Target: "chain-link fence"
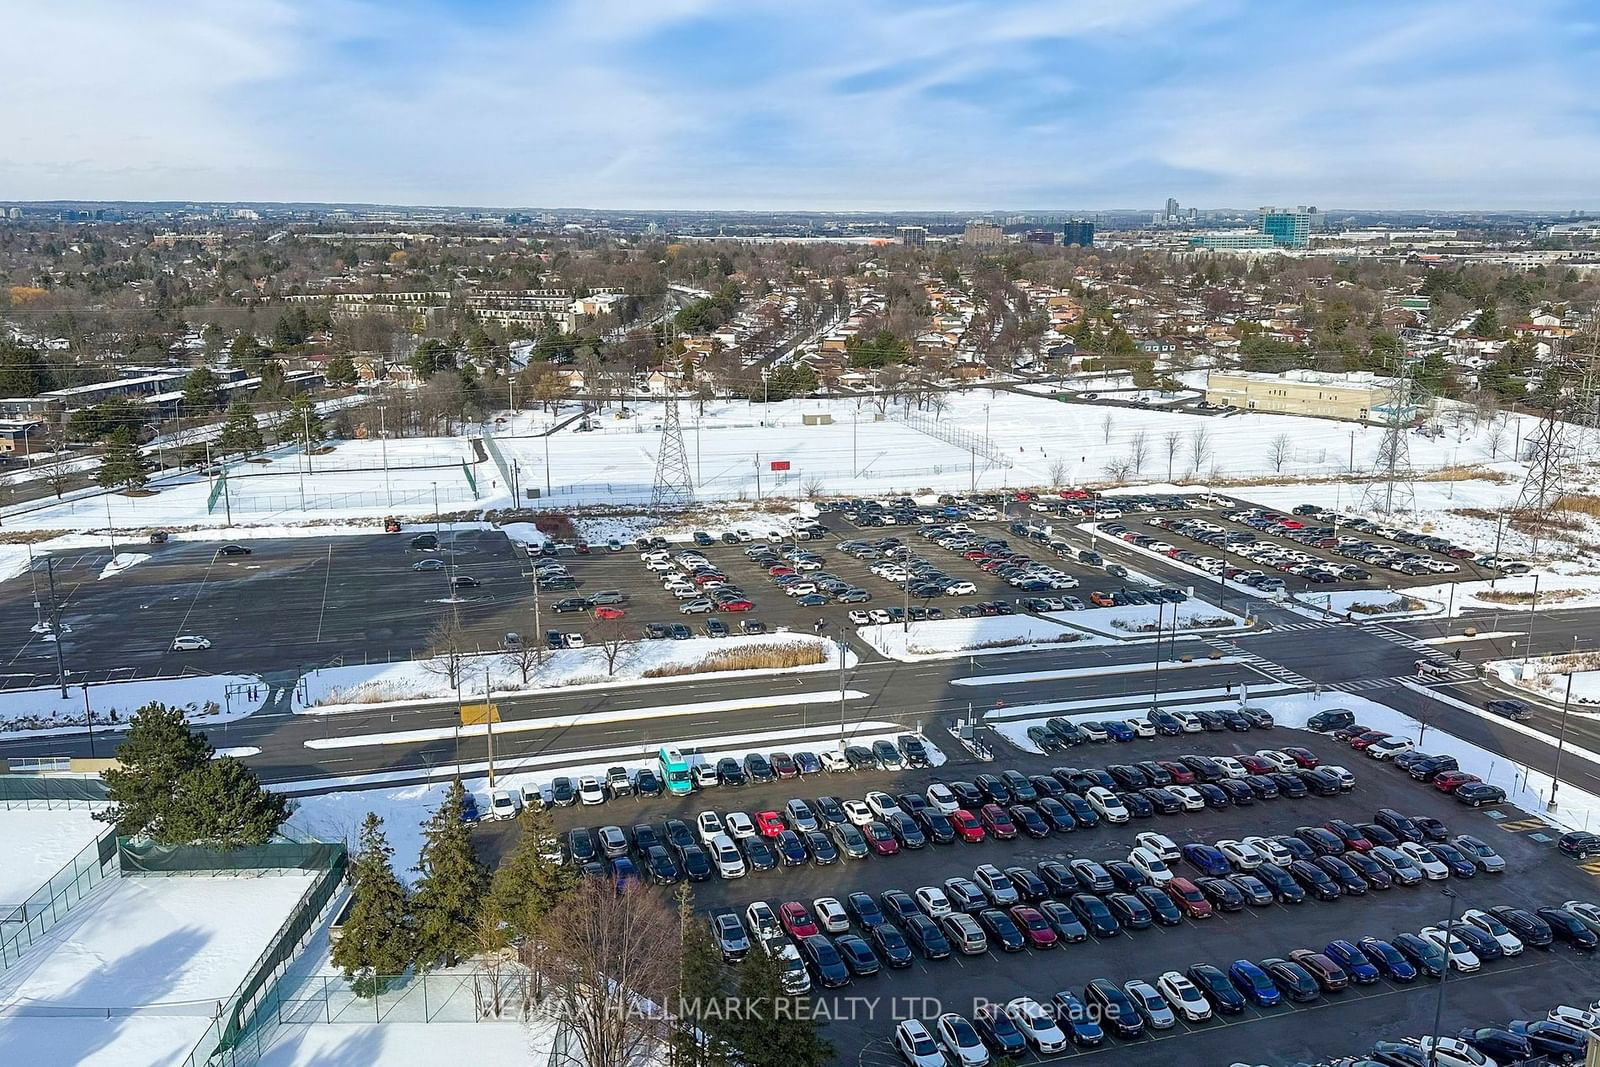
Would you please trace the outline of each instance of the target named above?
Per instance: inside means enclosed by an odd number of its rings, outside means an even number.
[[[100,806],[107,802],[107,789],[100,775],[71,775],[56,773],[70,767],[70,758],[63,757],[36,760],[14,759],[7,761],[8,770],[19,772],[30,771],[52,773],[16,773],[0,774],[0,808],[79,808]]]
[[[41,938],[88,896],[95,886],[107,878],[116,876],[117,840],[110,828],[79,853],[22,903],[0,910],[0,972],[9,969]]]

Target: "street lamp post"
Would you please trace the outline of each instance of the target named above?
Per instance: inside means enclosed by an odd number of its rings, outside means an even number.
[[[1164,603],[1158,602],[1157,609],[1155,653],[1153,667],[1152,710],[1158,706],[1159,698],[1159,676],[1161,660],[1162,618]]]
[[[1437,1067],[1439,1031],[1441,1025],[1447,981],[1450,970],[1450,953],[1449,946],[1452,938],[1456,915],[1457,894],[1451,889],[1445,888],[1440,891],[1449,900],[1448,915],[1443,929],[1445,935],[1444,962],[1440,979],[1432,1031],[1429,1059],[1430,1067]]]
[[[1573,673],[1570,669],[1566,674],[1566,682],[1558,740],[1558,747],[1552,779],[1550,798],[1547,804],[1547,811],[1554,813],[1558,808],[1557,797],[1566,735],[1572,688]]]
[[[1535,614],[1537,607],[1540,575],[1536,572],[1534,576],[1532,599],[1529,612],[1527,634],[1522,661],[1522,666],[1525,670],[1531,650]]]
[[[387,503],[392,506],[392,493],[386,443],[386,405],[377,405],[380,418],[380,446],[384,475],[386,498]]]

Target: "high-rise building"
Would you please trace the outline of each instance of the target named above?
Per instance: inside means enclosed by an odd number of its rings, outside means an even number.
[[[997,224],[980,221],[971,221],[966,224],[962,238],[962,244],[972,246],[997,246],[1003,242],[1003,229]]]
[[[1179,202],[1174,198],[1169,197],[1166,202],[1165,209],[1165,216],[1167,220],[1176,220],[1179,214]]]
[[[920,226],[899,226],[897,231],[902,245],[908,247],[925,247],[928,232],[926,227]]]
[[[1044,229],[1028,230],[1023,236],[1024,242],[1038,244],[1053,245],[1057,243],[1057,234],[1052,230]]]
[[[1068,246],[1092,247],[1094,243],[1095,226],[1093,222],[1085,219],[1074,219],[1062,224],[1062,244]]]
[[[1260,209],[1258,228],[1262,233],[1270,236],[1277,245],[1284,247],[1304,247],[1308,244],[1311,227],[1311,213],[1303,208],[1292,210],[1264,207]]]

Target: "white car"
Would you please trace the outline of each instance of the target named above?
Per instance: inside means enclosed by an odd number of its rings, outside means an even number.
[[[1156,987],[1169,1005],[1188,1022],[1200,1022],[1209,1020],[1212,1016],[1212,1009],[1209,1001],[1189,979],[1177,971],[1168,971],[1157,978]]]
[[[1418,1049],[1429,1059],[1430,1067],[1498,1067],[1496,1062],[1461,1040],[1445,1037],[1426,1036],[1419,1038],[1407,1038],[1402,1042]]]
[[[1238,840],[1224,839],[1216,842],[1215,846],[1237,871],[1250,871],[1256,869],[1266,860],[1258,850]]]
[[[519,795],[506,790],[497,789],[491,793],[489,818],[493,820],[515,819],[521,807]]]
[[[736,879],[744,876],[747,872],[745,860],[732,839],[725,834],[716,834],[708,843],[708,849],[719,876],[725,879]]]
[[[826,933],[835,934],[847,932],[850,927],[850,919],[842,904],[836,898],[824,897],[813,900],[813,914],[821,927]]]
[[[708,763],[694,764],[691,770],[694,788],[701,789],[716,787],[721,783],[714,765]]]
[[[868,625],[871,621],[868,611],[853,609],[846,613],[848,621],[854,625],[859,626]]]
[[[1418,931],[1421,937],[1446,952],[1449,961],[1460,973],[1473,973],[1480,969],[1481,961],[1474,951],[1453,930],[1447,935],[1445,929],[1435,926],[1427,926]]]
[[[958,581],[946,588],[945,595],[952,596],[975,595],[977,591],[976,587],[973,583],[966,581]]]
[[[1137,738],[1142,739],[1149,739],[1156,737],[1156,730],[1153,724],[1146,719],[1140,718],[1131,718],[1124,721],[1128,726],[1134,730]]]
[[[875,818],[887,821],[890,815],[903,812],[894,798],[883,791],[874,790],[867,793],[865,797],[865,804],[872,812]]]
[[[811,988],[811,981],[809,972],[795,945],[781,936],[762,942],[763,949],[776,960],[780,969],[782,989],[791,995],[799,995],[809,992]]]
[[[757,900],[747,905],[746,916],[747,924],[759,940],[764,942],[775,935],[779,937],[783,936],[780,921],[769,903],[763,900]]]
[[[1092,742],[1105,742],[1109,740],[1109,733],[1096,721],[1091,720],[1077,724],[1081,732]]]
[[[1177,860],[1181,853],[1175,841],[1167,835],[1150,831],[1138,833],[1135,838],[1136,846],[1148,849],[1153,852],[1163,860],[1169,862]]]
[[[1229,778],[1244,778],[1249,774],[1248,770],[1235,758],[1227,756],[1211,756],[1212,762],[1222,768]]]
[[[725,834],[724,826],[721,818],[715,811],[703,811],[698,814],[696,820],[697,833],[702,843],[708,846],[716,836]]]
[[[953,909],[943,890],[932,886],[923,886],[914,891],[914,898],[918,906],[928,917],[936,920],[945,915],[950,914]]]
[[[1395,756],[1412,750],[1415,746],[1409,739],[1392,737],[1375,742],[1366,749],[1366,756],[1376,760],[1384,760],[1391,759]]]
[[[1135,847],[1128,856],[1128,862],[1148,877],[1155,885],[1160,886],[1171,880],[1174,876],[1164,860],[1154,850],[1143,847]]]
[[[598,805],[604,803],[606,796],[604,789],[598,778],[591,776],[584,776],[579,779],[577,791],[579,802],[584,805]]]
[[[1129,821],[1130,814],[1119,798],[1110,790],[1102,786],[1092,786],[1085,795],[1085,800],[1107,823],[1124,823]]]
[[[1171,1007],[1157,990],[1147,982],[1136,979],[1124,983],[1123,989],[1132,1000],[1150,1027],[1155,1030],[1169,1029],[1176,1025],[1177,1019]]]
[[[867,613],[871,623],[882,625],[892,622],[892,617],[886,609],[872,609]]]
[[[1202,794],[1194,786],[1177,785],[1165,786],[1167,791],[1181,801],[1185,812],[1203,811],[1207,804]]]
[[[989,1051],[975,1027],[965,1018],[955,1013],[946,1013],[939,1016],[934,1024],[938,1041],[955,1067],[985,1067],[990,1061]]]
[[[1048,1012],[1032,997],[1020,997],[1006,1003],[1004,1011],[1021,1032],[1031,1047],[1038,1053],[1044,1055],[1060,1052],[1066,1048],[1067,1038]]]
[[[1247,836],[1239,843],[1243,846],[1252,849],[1267,860],[1279,866],[1286,866],[1294,860],[1294,855],[1277,842],[1261,836]]]
[[[1397,846],[1398,851],[1412,861],[1422,872],[1427,880],[1443,880],[1449,878],[1449,868],[1424,844],[1406,841]]]
[[[950,789],[941,783],[936,783],[929,786],[925,794],[930,806],[941,814],[948,816],[959,810],[959,802]]]
[[[170,649],[175,652],[190,651],[199,651],[208,650],[211,646],[210,640],[202,636],[196,635],[182,635],[175,638]]]
[[[1299,765],[1294,759],[1283,753],[1275,750],[1266,749],[1257,751],[1255,755],[1270,764],[1276,772],[1293,772]]]
[[[1462,914],[1462,920],[1495,939],[1506,956],[1520,955],[1524,950],[1524,943],[1514,934],[1493,914],[1477,909],[1470,909]]]
[[[1338,765],[1320,764],[1318,768],[1326,773],[1330,773],[1339,779],[1341,790],[1346,791],[1353,789],[1356,783],[1356,776],[1345,767]]]
[[[876,817],[871,809],[863,802],[859,800],[844,800],[841,805],[849,822],[858,828],[863,827],[874,821]]]
[[[912,1019],[900,1022],[895,1029],[895,1045],[901,1057],[909,1067],[946,1067],[946,1061],[940,1048],[922,1021]]]
[[[1559,1005],[1547,1013],[1547,1019],[1581,1030],[1596,1038],[1600,1038],[1600,1014],[1592,1010],[1568,1005]]]
[[[1204,726],[1200,719],[1188,713],[1176,711],[1172,711],[1168,713],[1178,721],[1183,732],[1188,733],[1198,733],[1204,731]]]

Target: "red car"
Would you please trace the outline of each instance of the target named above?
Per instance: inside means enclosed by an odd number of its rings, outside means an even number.
[[[1007,812],[997,804],[991,803],[983,806],[979,812],[979,818],[988,832],[997,839],[1008,840],[1016,838],[1017,832],[1015,825]]]
[[[797,574],[795,570],[786,566],[779,565],[772,567],[767,571],[768,575],[775,578]]]
[[[1163,885],[1164,890],[1183,914],[1192,919],[1204,919],[1212,915],[1212,908],[1210,903],[1194,883],[1185,877],[1174,877]]]
[[[1351,740],[1350,747],[1358,751],[1364,751],[1373,744],[1391,736],[1388,732],[1377,730],[1371,730]]]
[[[1026,905],[1016,905],[1009,909],[1009,914],[1023,934],[1029,945],[1036,949],[1044,949],[1054,947],[1058,942],[1058,936],[1055,930],[1037,909]]]
[[[963,842],[974,843],[981,842],[987,836],[983,826],[977,818],[964,809],[958,809],[950,817],[956,834]]]
[[[1195,775],[1192,769],[1175,761],[1163,760],[1157,761],[1159,766],[1170,774],[1175,785],[1192,785],[1195,781]]]
[[[727,612],[742,612],[752,610],[754,605],[751,601],[740,599],[735,599],[720,605],[720,610]]]
[[[780,921],[785,931],[796,940],[819,933],[819,928],[803,904],[797,901],[789,901],[781,904],[779,910]]]
[[[754,821],[759,833],[764,837],[772,838],[777,836],[788,828],[781,816],[776,811],[761,811],[754,816]]]
[[[1320,761],[1316,755],[1306,748],[1295,746],[1289,746],[1279,750],[1291,758],[1303,769],[1309,769],[1317,767]]]
[[[1471,773],[1459,771],[1451,771],[1442,773],[1435,777],[1432,784],[1439,791],[1445,793],[1452,793],[1461,786],[1482,781],[1479,777]]]
[[[1324,823],[1323,828],[1339,837],[1349,851],[1366,852],[1371,850],[1373,846],[1371,841],[1366,837],[1352,824],[1343,820],[1335,819]]]
[[[963,553],[962,559],[973,561],[982,561],[990,558],[988,553],[980,550],[972,550]]]
[[[1251,774],[1272,774],[1276,769],[1272,764],[1258,756],[1250,755],[1240,755],[1234,758]]]
[[[599,620],[613,620],[625,618],[625,610],[614,606],[603,605],[594,609],[594,617]]]
[[[713,583],[726,583],[726,577],[719,572],[707,572],[693,575],[692,580],[696,585],[703,586]]]
[[[1071,500],[1084,500],[1089,499],[1089,493],[1080,489],[1070,489],[1061,491],[1060,495],[1062,499]]]
[[[886,824],[877,820],[873,820],[862,827],[862,833],[873,852],[880,856],[896,855],[900,847],[898,840]]]

